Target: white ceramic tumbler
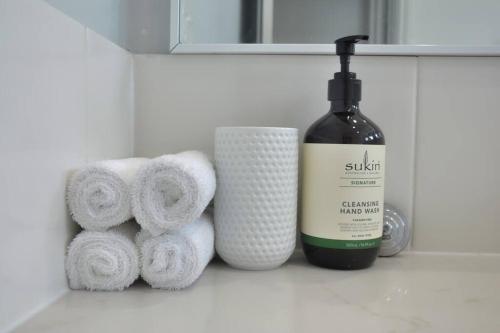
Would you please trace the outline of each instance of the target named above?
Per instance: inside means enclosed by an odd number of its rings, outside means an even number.
[[[216,250],[225,262],[236,268],[252,270],[260,270],[276,268],[284,263],[294,251],[296,237],[298,170],[298,130],[293,128],[253,127],[221,127],[216,129],[215,142],[215,158],[217,177],[217,186],[215,198],[215,210]]]

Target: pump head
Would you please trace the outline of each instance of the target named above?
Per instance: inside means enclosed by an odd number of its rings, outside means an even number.
[[[349,55],[353,55],[354,53],[354,44],[362,40],[368,40],[369,36],[365,35],[354,35],[352,36],[348,36],[340,38],[335,41],[336,47],[336,54],[338,55],[342,55],[344,54]]]
[[[328,98],[331,101],[343,101],[346,108],[350,108],[353,104],[357,104],[361,99],[361,81],[356,78],[356,74],[349,71],[350,56],[354,54],[355,49],[354,44],[362,40],[368,40],[368,35],[354,35],[352,36],[347,36],[336,40],[336,54],[340,57],[341,67],[341,71],[334,74],[334,79],[329,81]]]
[[[368,40],[369,36],[365,35],[351,35],[353,36],[348,36],[340,38],[335,41],[336,47],[336,54],[340,56],[341,64],[341,73],[349,73],[349,68],[350,56],[354,54],[355,48],[354,44],[362,40]]]

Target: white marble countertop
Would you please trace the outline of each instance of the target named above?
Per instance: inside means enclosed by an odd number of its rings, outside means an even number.
[[[500,255],[446,255],[406,253],[392,258],[379,258],[372,268],[359,271],[332,271],[308,265],[299,253],[284,266],[272,271],[250,272],[233,269],[220,262],[212,263],[197,284],[186,290],[175,292],[153,290],[142,283],[138,283],[124,292],[99,292],[71,291],[18,328],[16,332],[248,332],[256,333],[269,332],[447,332],[500,332]]]

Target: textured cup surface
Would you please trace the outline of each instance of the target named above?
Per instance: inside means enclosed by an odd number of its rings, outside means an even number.
[[[241,127],[224,127],[216,129],[215,142],[215,158],[218,183],[215,198],[216,250],[223,260],[234,267],[254,270],[275,268],[284,263],[290,256],[295,248],[297,209],[298,159],[298,130],[291,128]]]

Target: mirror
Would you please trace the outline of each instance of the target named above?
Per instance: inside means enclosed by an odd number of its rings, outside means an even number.
[[[496,19],[500,11],[500,1],[492,0],[307,0],[171,0],[171,47],[173,53],[333,53],[332,45],[335,39],[345,35],[368,34],[370,38],[368,45],[360,45],[357,49],[360,54],[419,54],[483,55],[500,54],[500,20]]]

